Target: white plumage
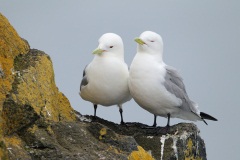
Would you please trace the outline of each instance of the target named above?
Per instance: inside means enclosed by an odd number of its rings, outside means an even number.
[[[193,121],[200,120],[204,120],[203,118],[214,120],[216,119],[205,113],[199,111],[196,103],[190,100],[187,94],[181,77],[177,71],[172,67],[168,66],[164,63],[162,58],[163,52],[163,44],[161,36],[154,32],[149,31],[145,31],[137,38],[134,40],[138,43],[137,52],[134,58],[130,67],[129,80],[129,86],[130,92],[135,101],[143,108],[153,114],[154,114],[154,122],[153,126],[156,126],[156,116],[168,117],[168,122],[167,126],[169,126],[170,117],[174,117]]]
[[[96,109],[98,104],[106,106],[118,105],[121,116],[121,123],[123,123],[122,112],[122,104],[131,99],[131,98],[128,86],[128,80],[129,74],[128,67],[124,61],[124,48],[123,43],[121,37],[113,33],[106,33],[100,37],[99,41],[99,45],[97,49],[93,53],[95,54],[94,58],[91,63],[86,66],[80,88],[80,96],[85,100],[89,101],[93,103],[95,108],[95,112],[94,114],[96,117]]]

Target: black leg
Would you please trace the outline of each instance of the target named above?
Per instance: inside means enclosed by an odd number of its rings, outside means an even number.
[[[96,116],[97,104],[94,104],[94,118],[96,118]]]
[[[157,117],[154,113],[154,122],[152,127],[156,127],[157,126],[156,119],[157,121]]]
[[[170,113],[167,114],[168,120],[166,127],[170,127]]]
[[[170,129],[170,113],[168,113],[167,116],[168,119],[167,124],[166,126],[162,128],[162,133],[165,134],[169,133]]]
[[[119,107],[119,110],[121,118],[121,123],[120,121],[121,125],[125,124],[123,120],[123,114],[122,116],[123,111],[121,107]]]

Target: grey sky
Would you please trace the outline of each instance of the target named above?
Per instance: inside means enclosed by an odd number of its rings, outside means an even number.
[[[230,0],[226,1],[220,0],[203,0],[199,1],[183,0],[173,0],[169,1],[155,0],[144,1],[138,0],[126,1],[128,0],[112,2],[111,0],[93,1],[88,0],[74,1],[53,0],[51,1],[32,1],[28,0],[20,1],[8,1],[0,0],[0,10],[8,19],[20,35],[28,41],[31,47],[42,50],[51,56],[55,72],[55,79],[58,87],[68,98],[74,108],[84,114],[93,114],[93,109],[92,104],[81,99],[78,94],[83,68],[93,59],[92,51],[98,46],[98,38],[103,34],[107,32],[113,32],[119,34],[123,39],[125,46],[125,60],[129,66],[136,52],[136,43],[132,40],[146,30],[150,30],[158,33],[163,37],[164,47],[164,61],[178,69],[183,77],[186,88],[190,98],[199,104],[199,109],[214,116],[220,120],[217,122],[208,121],[208,127],[202,122],[196,122],[196,123],[206,144],[208,159],[239,159],[238,153],[240,146],[240,129],[239,125],[240,121],[239,96],[240,84],[240,73],[239,68],[240,50],[239,46],[240,38],[240,1],[236,0]],[[152,125],[153,121],[153,115],[142,109],[133,101],[123,104],[124,116],[125,121],[141,122]],[[120,119],[119,113],[117,107],[99,107],[97,113],[98,116],[111,121],[119,123]],[[158,116],[158,125],[162,126],[166,124],[167,120]],[[171,125],[181,122],[183,121],[179,119],[173,119]]]

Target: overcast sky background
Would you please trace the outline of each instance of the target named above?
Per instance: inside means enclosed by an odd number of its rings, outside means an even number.
[[[136,52],[136,44],[133,39],[141,34],[144,30],[150,30],[158,33],[163,37],[164,47],[164,62],[177,68],[183,77],[186,88],[190,98],[199,104],[200,110],[216,117],[220,121],[216,122],[208,121],[208,127],[202,122],[194,123],[200,128],[200,133],[206,144],[207,154],[208,159],[213,160],[238,159],[240,146],[240,111],[239,107],[240,73],[239,69],[240,51],[240,0],[200,0],[196,1],[188,0],[150,0],[146,1],[138,0],[126,1],[128,0],[117,1],[107,0],[97,1],[83,0],[79,1],[73,0],[69,1],[57,0],[48,1],[12,0],[8,1],[0,0],[0,12],[7,17],[10,22],[21,36],[28,41],[31,47],[41,50],[49,54],[53,62],[56,83],[59,88],[69,99],[74,109],[84,114],[93,114],[93,109],[92,104],[81,99],[78,94],[83,68],[93,59],[92,51],[97,47],[99,37],[106,32],[113,32],[119,34],[122,38],[125,45],[125,61],[129,66]],[[142,109],[133,101],[123,104],[124,116],[125,122],[139,122],[152,125],[153,121],[153,115]],[[117,107],[103,107],[99,106],[97,111],[97,115],[102,118],[119,123],[120,117]],[[165,126],[167,122],[166,118],[158,117],[157,122],[159,126]],[[171,120],[171,125],[176,124],[183,121],[180,119]]]

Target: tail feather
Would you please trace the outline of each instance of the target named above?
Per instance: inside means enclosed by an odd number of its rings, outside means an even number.
[[[200,112],[200,116],[204,119],[213,120],[214,121],[218,121],[218,120],[210,115],[207,114],[203,112]]]

